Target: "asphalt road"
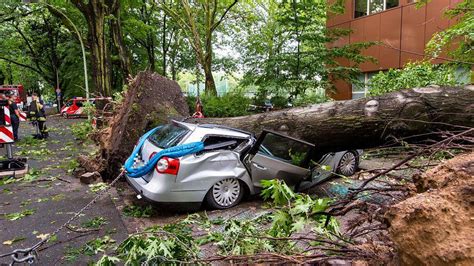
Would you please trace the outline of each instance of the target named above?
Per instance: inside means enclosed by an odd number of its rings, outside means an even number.
[[[78,154],[93,152],[94,147],[82,144],[75,140],[70,130],[69,125],[85,120],[69,120],[59,117],[48,117],[47,125],[50,129],[50,138],[44,142],[25,143],[26,139],[35,131],[29,123],[22,123],[20,127],[20,136],[23,140],[16,144],[14,148],[15,156],[28,157],[28,163],[33,174],[28,176],[26,180],[16,179],[10,184],[0,183],[0,255],[18,248],[26,248],[36,243],[47,234],[51,233],[91,200],[95,195],[87,185],[82,184],[68,172],[72,165],[72,161]],[[118,242],[122,241],[127,235],[127,231],[110,195],[106,195],[80,217],[72,223],[75,227],[67,228],[60,232],[56,238],[42,246],[39,250],[38,265],[53,265],[57,264],[82,265],[97,259],[98,255],[84,255],[80,249],[89,241],[106,235]],[[84,223],[97,216],[106,223],[97,230],[90,230]],[[10,258],[0,258],[0,264],[10,263]],[[22,217],[21,213],[30,214]]]

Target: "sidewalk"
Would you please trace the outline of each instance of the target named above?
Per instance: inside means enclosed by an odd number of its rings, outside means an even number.
[[[48,117],[48,125],[50,132],[50,138],[43,143],[39,142],[29,145],[20,145],[25,143],[25,136],[33,133],[33,127],[27,123],[22,123],[20,129],[20,137],[24,140],[14,147],[15,156],[27,156],[32,173],[21,180],[12,183],[0,181],[0,255],[18,248],[27,248],[38,242],[40,238],[53,231],[65,222],[77,211],[87,204],[95,195],[90,189],[66,172],[73,164],[72,160],[80,153],[89,153],[88,148],[78,144],[70,132],[69,125],[85,120],[69,120],[59,117]],[[118,242],[122,241],[128,235],[119,213],[108,194],[96,203],[72,224],[78,227],[62,230],[57,237],[42,246],[39,250],[39,265],[72,264],[79,264],[83,265],[97,258],[83,254],[80,249],[86,242],[106,235]],[[2,258],[0,264],[10,263],[10,258]],[[97,229],[92,227],[101,223],[105,223]]]

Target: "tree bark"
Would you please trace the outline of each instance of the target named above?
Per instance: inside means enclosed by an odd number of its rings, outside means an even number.
[[[103,0],[91,0],[85,2],[81,0],[74,0],[73,4],[79,9],[86,19],[88,27],[88,41],[91,52],[92,77],[95,88],[97,94],[103,96],[111,96],[111,73],[108,62],[108,50],[105,31],[105,17],[110,14],[107,11],[108,7]]]
[[[121,13],[120,15],[121,10],[120,1],[115,1],[112,9],[112,13],[114,17],[111,21],[112,37],[114,45],[117,49],[120,60],[123,75],[125,81],[132,71],[131,68],[130,58],[124,43],[123,38],[121,19]]]
[[[354,100],[331,102],[304,107],[294,108],[246,116],[230,118],[215,118],[191,119],[186,122],[219,124],[245,130],[258,135],[264,129],[274,130],[315,144],[318,150],[322,152],[374,147],[388,142],[397,138],[403,138],[445,129],[458,129],[474,127],[474,85],[468,85],[464,87],[436,87],[418,88],[390,93],[385,95]],[[425,139],[430,137],[425,135]]]

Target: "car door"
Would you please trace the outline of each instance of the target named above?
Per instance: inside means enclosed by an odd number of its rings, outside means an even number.
[[[283,180],[290,186],[298,184],[310,175],[309,164],[314,147],[313,144],[274,132],[265,130],[262,133],[255,144],[250,151],[246,160],[251,173],[252,181],[255,187],[261,187],[261,180],[266,180],[278,178]]]

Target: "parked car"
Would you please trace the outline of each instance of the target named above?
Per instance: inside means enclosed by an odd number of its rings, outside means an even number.
[[[75,117],[79,117],[83,116],[83,106],[86,101],[86,99],[81,97],[74,97],[76,98],[69,99],[60,110],[60,114],[66,118]]]
[[[74,97],[76,98],[69,99],[63,106],[60,111],[60,113],[63,117],[68,118],[77,117],[75,118],[82,117],[87,117],[87,115],[84,111],[84,105],[87,101],[86,98],[80,97]],[[88,101],[94,105],[96,105],[96,102],[100,100],[101,101],[111,101],[112,98],[101,97],[99,98],[89,98]]]
[[[325,167],[311,167],[312,162],[315,158],[315,146],[310,143],[271,131],[264,131],[257,139],[250,133],[236,129],[217,125],[205,124],[199,125],[173,121],[157,130],[145,140],[136,160],[141,165],[146,162],[159,151],[178,145],[200,141],[204,142],[204,150],[195,154],[191,154],[176,158],[170,158],[164,157],[159,160],[154,170],[142,177],[134,178],[127,176],[127,180],[141,197],[156,202],[180,202],[199,203],[206,202],[211,208],[222,209],[229,208],[238,204],[246,193],[251,195],[259,192],[262,188],[261,180],[278,178],[284,180],[289,186],[309,186],[322,182],[331,176],[330,168],[343,175],[353,175],[358,167],[361,151],[345,151],[326,154],[317,160],[317,165]]]

